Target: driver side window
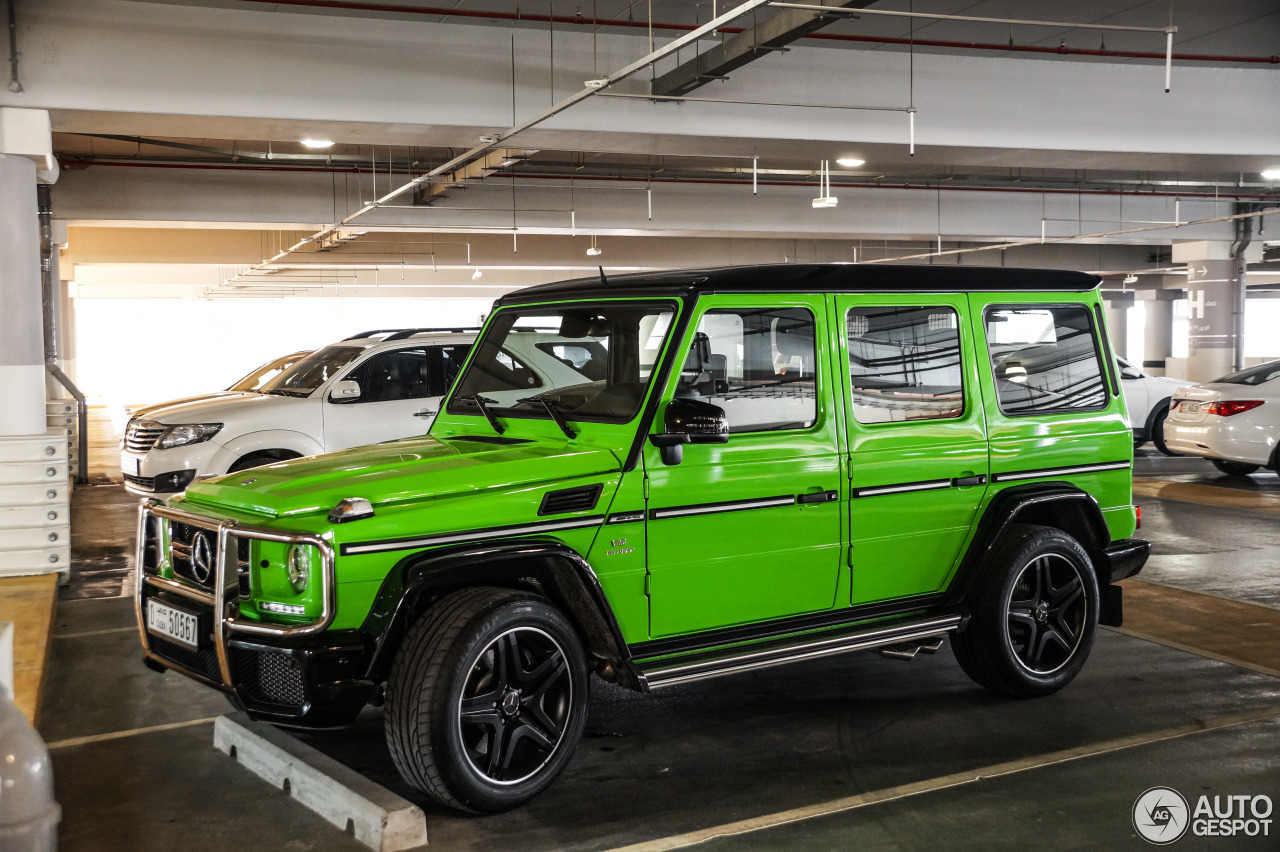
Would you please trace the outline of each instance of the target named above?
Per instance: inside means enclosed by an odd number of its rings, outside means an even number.
[[[811,312],[803,308],[750,309],[709,310],[699,321],[692,344],[681,369],[675,396],[705,401],[726,411],[730,434],[808,428],[816,421],[815,322]]]

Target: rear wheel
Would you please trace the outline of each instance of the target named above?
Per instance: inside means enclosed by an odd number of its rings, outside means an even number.
[[[1044,696],[1062,689],[1078,674],[1090,652],[1096,631],[1099,611],[1099,592],[1093,565],[1086,551],[1072,536],[1055,528],[1017,524],[1002,538],[986,562],[972,606],[970,623],[953,641],[954,652],[962,668],[976,682],[996,692],[1021,697]]]
[[[1246,476],[1256,471],[1261,467],[1260,465],[1241,462],[1218,459],[1210,459],[1211,463],[1221,472],[1228,475],[1239,476]]]
[[[579,638],[565,617],[548,601],[525,592],[478,587],[453,593],[436,604],[413,625],[400,650],[388,680],[385,724],[388,747],[398,770],[408,783],[445,805],[474,812],[499,812],[522,805],[546,789],[565,767],[581,736],[587,708],[587,669]]]

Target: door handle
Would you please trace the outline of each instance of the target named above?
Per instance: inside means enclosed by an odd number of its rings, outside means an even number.
[[[967,487],[986,484],[987,475],[976,475],[957,478],[953,479],[953,486],[958,487]]]
[[[423,410],[414,413],[413,416],[418,417],[431,417],[437,415],[439,411],[429,410]]]
[[[839,500],[839,492],[834,490],[815,493],[797,495],[797,503],[802,504],[811,504],[833,502]]]

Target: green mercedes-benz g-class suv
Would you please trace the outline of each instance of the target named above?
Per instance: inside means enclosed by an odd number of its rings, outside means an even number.
[[[138,540],[138,619],[148,666],[174,669],[222,691],[256,718],[301,727],[340,727],[369,704],[384,704],[389,750],[407,782],[445,804],[482,813],[516,807],[546,788],[564,768],[583,730],[590,673],[640,691],[868,648],[897,657],[937,648],[948,633],[962,669],[983,687],[1014,696],[1048,695],[1072,681],[1089,655],[1097,625],[1121,623],[1121,580],[1140,571],[1150,546],[1136,538],[1131,483],[1132,444],[1094,276],[1074,272],[951,267],[780,265],[593,278],[528,288],[501,298],[427,436],[270,465],[195,484],[180,498],[142,504]]]

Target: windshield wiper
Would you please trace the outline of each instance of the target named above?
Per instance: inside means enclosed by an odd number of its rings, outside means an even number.
[[[541,403],[550,417],[557,425],[567,438],[572,439],[576,438],[576,432],[569,426],[567,421],[556,407],[564,404],[542,396],[535,396],[517,400],[521,403]]]
[[[461,398],[473,401],[477,407],[496,433],[500,435],[504,433],[505,428],[497,419],[488,408],[486,404],[497,404],[497,401],[478,394]]]

